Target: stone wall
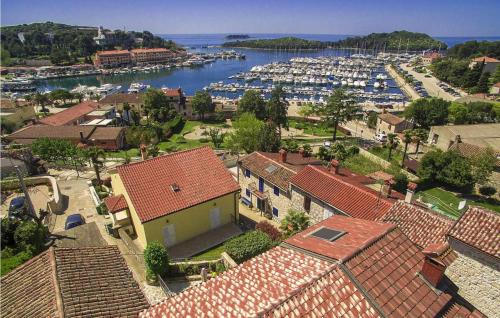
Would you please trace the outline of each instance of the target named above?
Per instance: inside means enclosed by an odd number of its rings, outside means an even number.
[[[445,273],[459,288],[458,293],[478,309],[489,317],[500,317],[498,302],[500,298],[500,273],[499,271],[463,254],[456,252],[459,256],[447,269]]]
[[[318,223],[322,221],[326,218],[334,214],[339,215],[346,215],[339,210],[332,207],[326,204],[322,201],[316,198],[309,196],[311,200],[310,212],[305,211],[304,206],[304,201],[306,193],[300,189],[292,185],[291,200],[291,208],[300,211],[305,212],[309,215],[310,219],[310,225]]]
[[[273,219],[279,222],[285,217],[287,213],[290,208],[291,203],[290,198],[290,193],[287,191],[283,191],[283,189],[279,189],[279,196],[274,194],[274,185],[264,180],[264,190],[263,192],[267,195],[268,207],[269,210],[266,212],[272,213],[272,208],[274,207],[278,209],[278,217],[273,215]],[[241,189],[241,196],[251,201],[254,209],[257,209],[257,197],[253,194],[251,192],[249,196],[247,193],[247,189],[253,188],[258,189],[258,185],[259,183],[257,175],[251,172],[250,178],[245,176],[245,168],[240,167],[239,172],[239,182]]]

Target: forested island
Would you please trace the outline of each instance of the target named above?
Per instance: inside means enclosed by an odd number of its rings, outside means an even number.
[[[496,70],[490,73],[483,71],[484,63],[477,63],[471,68],[471,59],[475,57],[481,57],[485,56],[493,58],[500,59],[500,41],[469,41],[458,45],[447,50],[446,57],[434,61],[430,67],[434,76],[441,80],[451,84],[456,87],[459,87],[471,93],[487,93],[491,85],[500,82],[500,66],[497,66]]]
[[[81,62],[91,62],[90,58],[96,51],[112,49],[152,48],[164,47],[175,51],[180,48],[173,42],[154,35],[147,31],[141,32],[117,30],[103,30],[105,42],[98,44],[94,38],[98,36],[98,28],[86,26],[75,26],[50,22],[1,27],[2,59],[2,65],[17,64],[26,59],[43,60],[49,60],[54,64],[71,64]]]
[[[373,49],[379,51],[390,51],[405,50],[414,51],[430,49],[436,50],[439,49],[446,49],[447,45],[443,42],[434,39],[430,36],[426,34],[406,31],[396,31],[389,33],[372,33],[366,36],[349,37],[345,39],[331,43],[331,46],[335,48],[352,48]]]
[[[246,34],[231,34],[226,36],[225,35],[225,39],[232,40],[242,39],[246,39],[250,38],[250,36]]]
[[[270,39],[260,39],[252,40],[238,41],[224,42],[223,47],[247,48],[264,49],[294,50],[306,50],[323,49],[328,48],[329,44],[328,42],[314,41],[302,39],[294,37],[282,37],[284,38]]]

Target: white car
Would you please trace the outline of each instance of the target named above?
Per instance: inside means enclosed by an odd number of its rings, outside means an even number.
[[[374,139],[380,142],[386,142],[387,140],[387,135],[383,133],[379,133],[375,135]]]

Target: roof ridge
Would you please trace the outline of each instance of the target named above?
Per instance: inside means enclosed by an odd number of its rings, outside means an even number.
[[[255,153],[256,153],[260,156],[266,159],[276,163],[277,164],[283,168],[288,170],[294,173],[295,174],[297,174],[297,172],[292,169],[291,169],[288,167],[287,167],[278,161],[275,160],[265,156],[258,151],[255,151]]]
[[[202,149],[204,148],[213,149],[207,145],[206,145],[198,147],[189,149],[187,149],[178,151],[170,153],[163,154],[159,156],[151,158],[149,158],[145,160],[121,165],[116,167],[119,170],[130,166],[134,166],[159,160],[167,157],[171,157],[176,155],[193,151]]]
[[[52,281],[54,285],[54,290],[56,301],[56,308],[57,306],[59,312],[59,316],[62,318],[65,316],[64,311],[64,302],[62,298],[61,288],[60,290],[58,275],[57,270],[57,261],[55,255],[55,251],[54,247],[50,247],[48,251],[50,266],[51,264],[52,274]]]
[[[342,259],[338,259],[341,264],[343,264],[356,256],[363,251],[367,249],[377,242],[384,238],[390,233],[398,229],[397,225],[393,224],[389,224],[391,225],[385,229],[384,232],[377,237],[374,237],[359,245],[354,252],[347,256]],[[378,223],[382,223],[384,222],[372,221]],[[400,232],[404,235],[404,234],[401,230]],[[383,224],[387,224],[389,223],[385,223]],[[412,244],[414,244],[413,241]]]
[[[428,214],[439,219],[441,219],[444,221],[449,222],[454,225],[455,220],[444,214],[442,214],[428,208],[405,202],[404,200],[398,199],[391,208],[391,210],[397,205],[395,204],[399,204],[409,207],[407,206],[419,209]],[[384,219],[384,216],[380,217]],[[389,213],[385,214],[388,215]]]

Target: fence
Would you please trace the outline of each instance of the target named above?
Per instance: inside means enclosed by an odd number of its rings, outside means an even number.
[[[175,293],[171,291],[166,283],[160,275],[157,275],[158,281],[161,288],[167,297],[171,297],[176,295]]]

